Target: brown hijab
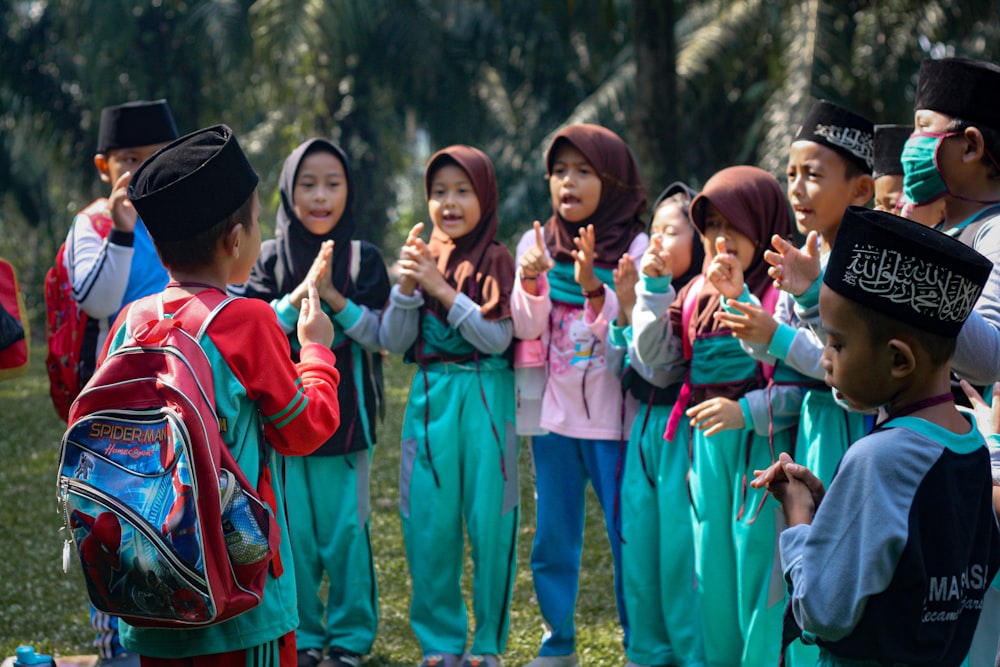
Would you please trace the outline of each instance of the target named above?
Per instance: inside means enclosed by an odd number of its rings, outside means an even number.
[[[495,239],[498,226],[498,189],[493,164],[485,153],[471,146],[453,145],[437,152],[429,159],[424,175],[426,195],[430,197],[432,180],[437,169],[448,164],[456,164],[468,174],[480,204],[481,215],[479,223],[470,233],[455,239],[434,227],[428,246],[439,270],[449,284],[479,304],[483,317],[488,320],[498,320],[510,317],[510,300],[515,274],[515,263],[510,251]],[[425,307],[445,321],[448,313],[441,303],[425,294]]]
[[[637,166],[628,147],[618,135],[604,127],[590,124],[570,125],[557,133],[546,153],[546,174],[550,177],[557,148],[563,142],[567,142],[582,153],[601,179],[601,195],[597,210],[586,220],[576,223],[565,221],[555,209],[544,227],[544,239],[550,254],[555,261],[572,262],[573,240],[578,234],[579,227],[594,224],[596,238],[595,263],[605,267],[615,267],[619,259],[628,249],[636,236],[645,230],[645,225],[641,219],[647,201]]]

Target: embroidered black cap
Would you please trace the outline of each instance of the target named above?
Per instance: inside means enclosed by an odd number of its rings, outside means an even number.
[[[102,108],[98,138],[97,153],[103,153],[112,149],[145,146],[169,142],[178,138],[178,131],[168,103],[164,98],[156,101],[136,101]]]
[[[885,125],[874,125],[874,165],[872,174],[874,178],[890,175],[904,175],[900,157],[905,143],[914,130],[914,125]]]
[[[868,119],[832,102],[821,100],[814,104],[798,131],[793,141],[812,141],[830,147],[855,164],[865,173],[871,173],[873,167],[874,151],[873,123]]]
[[[160,149],[137,169],[128,187],[128,196],[155,241],[178,241],[193,237],[217,224],[235,211],[251,196],[259,180],[231,129],[225,125],[216,125],[187,135]]]
[[[914,106],[916,110],[927,109],[968,121],[1000,129],[1000,66],[990,62],[966,58],[948,58],[939,60],[925,59],[921,64]]]
[[[936,230],[889,213],[853,206],[848,208],[842,219],[823,279],[825,285],[846,298],[905,323],[942,336],[955,337],[970,314],[992,270],[992,262],[958,240]]]

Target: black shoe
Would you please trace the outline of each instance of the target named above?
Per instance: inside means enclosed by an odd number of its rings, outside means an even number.
[[[322,667],[359,667],[363,664],[363,659],[361,655],[342,649],[334,647],[323,661]]]
[[[317,667],[323,658],[322,649],[312,648],[310,649],[301,649],[297,651],[297,667]]]

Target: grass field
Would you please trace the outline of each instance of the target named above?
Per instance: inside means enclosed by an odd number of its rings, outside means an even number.
[[[19,643],[34,644],[39,651],[59,656],[92,652],[85,591],[77,563],[64,575],[61,563],[63,537],[56,501],[56,465],[60,438],[64,427],[51,406],[43,365],[44,348],[33,349],[32,370],[27,376],[0,383],[0,656],[12,655]],[[372,469],[372,530],[380,591],[381,614],[377,642],[366,664],[371,667],[401,667],[418,663],[421,653],[408,623],[409,582],[398,512],[399,433],[412,370],[393,357],[387,368],[388,407]],[[590,667],[625,664],[614,603],[611,558],[596,497],[588,491],[588,520],[577,615],[578,649],[583,665]],[[522,510],[518,572],[512,608],[511,630],[505,662],[516,667],[535,657],[542,633],[541,620],[533,595],[529,558],[534,531],[534,502],[526,449],[520,461]],[[466,554],[466,582],[471,581],[471,561]]]

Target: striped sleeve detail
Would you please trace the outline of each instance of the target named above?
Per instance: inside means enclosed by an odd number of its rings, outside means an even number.
[[[286,407],[277,413],[273,415],[265,417],[267,421],[272,423],[278,429],[282,428],[296,418],[306,407],[308,403],[308,399],[303,389],[301,377],[295,380],[296,394]]]

